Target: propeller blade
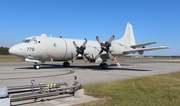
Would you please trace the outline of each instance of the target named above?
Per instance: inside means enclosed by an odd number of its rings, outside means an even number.
[[[112,37],[107,41],[109,44],[114,40],[115,36],[113,34]]]
[[[114,56],[111,56],[113,55],[109,52],[107,53],[109,57],[113,62],[115,60]]]
[[[119,68],[122,67],[120,63],[119,62],[115,62]]]
[[[72,58],[72,63],[77,59],[78,55],[76,55],[77,56],[74,56],[73,60]]]
[[[98,54],[97,56],[96,54],[95,60],[98,59],[103,51],[102,49]]]
[[[96,54],[95,60],[97,60],[100,56],[100,54],[98,54],[97,56]]]
[[[102,42],[98,36],[96,36],[96,39],[99,43],[100,45]]]
[[[73,43],[76,49],[78,47],[75,41],[73,41]]]
[[[119,58],[116,56],[114,59],[114,61],[120,69],[121,65],[119,61]]]
[[[87,43],[87,41],[86,39],[82,45],[82,47],[85,47]]]
[[[83,54],[82,56],[84,61],[87,62],[88,62],[88,60]]]

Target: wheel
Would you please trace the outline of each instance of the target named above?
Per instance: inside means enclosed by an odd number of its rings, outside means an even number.
[[[103,69],[103,65],[102,62],[99,66],[100,69]]]
[[[107,69],[108,67],[109,66],[105,63],[101,63],[99,66],[100,69]]]
[[[105,62],[104,67],[106,70],[108,67],[108,66]]]
[[[65,63],[64,61],[63,66],[66,67],[66,62]]]
[[[34,65],[34,69],[40,69],[40,66],[38,65]]]
[[[68,62],[66,62],[66,66],[69,67],[70,65],[70,63]]]
[[[68,62],[64,62],[63,65],[65,67],[69,67],[70,65],[70,63]]]

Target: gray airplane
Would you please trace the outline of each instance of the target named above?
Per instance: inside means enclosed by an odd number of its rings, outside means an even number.
[[[30,62],[34,62],[34,66],[35,70],[40,68],[40,63],[44,63],[47,61],[64,61],[63,66],[65,67],[69,67],[70,65],[69,60],[73,60],[71,61],[74,62],[78,56],[82,56],[85,62],[91,62],[100,63],[99,67],[102,69],[108,68],[108,66],[106,63],[108,59],[110,59],[116,63],[118,67],[121,67],[120,63],[119,65],[118,57],[121,56],[132,53],[137,53],[142,54],[146,51],[156,50],[160,49],[164,49],[168,48],[167,46],[153,47],[149,48],[145,48],[145,46],[156,43],[157,42],[152,42],[141,44],[136,44],[133,31],[132,25],[128,22],[127,24],[124,36],[120,39],[116,40],[114,40],[115,36],[113,34],[112,36],[109,40],[104,42],[100,40],[100,39],[97,35],[96,40],[98,41],[89,41],[85,39],[84,40],[76,39],[71,39],[60,37],[61,38],[48,37],[45,33],[40,36],[33,36],[26,38],[20,43],[13,46],[9,49],[9,53],[15,55],[25,58],[25,61]]]

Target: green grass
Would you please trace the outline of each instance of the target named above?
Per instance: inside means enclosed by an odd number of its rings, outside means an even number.
[[[78,105],[85,106],[91,105],[96,106],[179,106],[180,104],[180,72],[178,73],[174,73],[162,75],[151,76],[125,80],[97,84],[84,86],[86,96],[87,95],[89,95],[100,98],[102,99],[94,102],[92,102]]]

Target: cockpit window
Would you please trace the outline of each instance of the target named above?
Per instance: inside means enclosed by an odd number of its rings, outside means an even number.
[[[21,42],[25,43],[28,43],[32,40],[30,39],[26,39]]]
[[[23,43],[28,43],[37,44],[37,42],[36,37],[34,37],[30,39],[26,39],[21,42]]]
[[[31,43],[36,44],[37,44],[37,40],[36,37],[33,37],[31,41]]]

